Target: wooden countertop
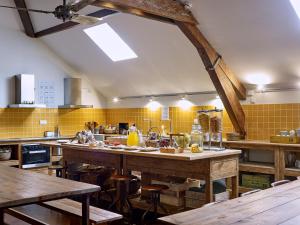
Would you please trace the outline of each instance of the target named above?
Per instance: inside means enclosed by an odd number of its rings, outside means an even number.
[[[158,151],[150,152],[143,152],[136,150],[133,151],[120,149],[114,149],[95,147],[89,147],[88,145],[70,144],[63,144],[60,146],[67,148],[75,148],[83,151],[100,152],[104,152],[108,153],[126,155],[139,156],[146,157],[163,158],[188,161],[204,159],[210,158],[214,158],[240,154],[242,152],[239,150],[234,150],[214,151],[205,151],[201,153],[192,153],[188,151],[186,151],[183,153],[172,154],[168,153],[162,153]]]
[[[160,218],[159,220],[168,223],[166,224],[181,225],[257,225],[293,225],[300,224],[300,181],[296,179],[296,181],[273,188],[268,189],[246,196],[227,201],[213,205]]]
[[[21,205],[51,200],[78,195],[92,193],[100,190],[99,186],[92,185],[54,177],[29,171],[0,165],[0,208],[6,208]]]
[[[31,142],[50,141],[54,141],[62,139],[70,139],[74,137],[68,136],[62,136],[60,137],[40,137],[24,138],[12,138],[4,139],[0,139],[0,144],[9,144],[14,143]]]
[[[254,146],[257,145],[262,146],[262,145],[267,146],[271,146],[288,147],[300,147],[300,144],[293,144],[277,143],[272,143],[268,140],[249,140],[233,141],[228,141],[224,140],[223,143],[243,145],[250,145]]]

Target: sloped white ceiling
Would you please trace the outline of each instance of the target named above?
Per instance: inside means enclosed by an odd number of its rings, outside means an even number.
[[[89,77],[99,91],[107,97],[141,95],[185,92],[208,91],[215,89],[196,51],[179,29],[175,26],[124,14],[116,14],[102,21],[110,24],[138,55],[137,59],[118,62],[113,62],[84,34],[83,29],[87,27],[81,25],[66,31],[41,38],[49,47],[73,67]],[[265,74],[270,77],[271,85],[281,87],[294,86],[300,82],[300,21],[287,0],[191,0],[193,6],[192,10],[198,21],[200,29],[234,71],[241,81],[248,83],[248,77],[252,74]],[[58,24],[57,20],[47,15],[32,14],[31,15],[36,31]],[[62,1],[56,0],[27,0],[28,6],[32,8],[47,9],[52,9]],[[81,12],[88,13],[99,9],[94,7],[88,7]]]

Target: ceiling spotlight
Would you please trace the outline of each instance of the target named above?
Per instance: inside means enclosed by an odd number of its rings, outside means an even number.
[[[218,95],[216,95],[216,99],[220,99],[220,96]]]
[[[114,98],[113,99],[114,104],[115,103],[119,102],[120,99],[116,97]]]
[[[149,103],[145,106],[152,111],[157,111],[161,106],[161,104],[157,101],[156,101],[152,98],[150,98],[149,101]]]
[[[177,105],[178,107],[185,111],[189,110],[194,104],[190,101],[186,99],[186,96],[184,96],[178,101]]]

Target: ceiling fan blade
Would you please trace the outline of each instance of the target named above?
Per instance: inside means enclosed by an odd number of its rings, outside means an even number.
[[[0,8],[5,8],[14,9],[22,11],[34,12],[39,13],[51,14],[55,13],[53,11],[37,10],[33,9],[21,8],[14,7],[2,5],[0,5]]]
[[[96,1],[97,0],[82,0],[80,1],[75,1],[78,3],[76,3],[71,6],[72,10],[72,11],[77,12],[87,6],[92,4],[92,3]]]
[[[102,19],[100,18],[93,17],[91,16],[80,15],[76,15],[70,20],[73,22],[75,22],[86,25],[93,25],[100,21]]]

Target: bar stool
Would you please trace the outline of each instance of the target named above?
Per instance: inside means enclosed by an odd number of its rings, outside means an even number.
[[[51,176],[54,170],[56,173],[56,177],[62,177],[63,175],[63,171],[66,169],[61,165],[52,165],[48,167],[48,175],[49,175]]]
[[[120,175],[113,175],[112,177],[111,175],[111,180],[113,180],[116,184],[117,194],[115,199],[109,207],[110,210],[112,207],[116,207],[119,202],[120,209],[119,210],[122,215],[123,213],[125,204],[127,205],[128,211],[131,215],[132,209],[132,207],[128,199],[129,192],[129,188],[131,177],[132,176]]]
[[[167,214],[168,214],[167,210],[161,205],[160,200],[160,195],[163,190],[169,189],[169,187],[165,185],[154,184],[150,185],[142,186],[142,190],[145,191],[150,192],[151,196],[150,194],[151,205],[145,212],[142,217],[142,224],[146,224],[144,223],[146,215],[150,212],[152,208],[155,216],[155,218],[157,218],[157,214],[158,208],[159,207]]]

